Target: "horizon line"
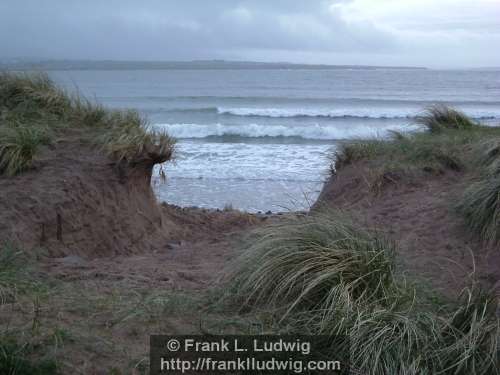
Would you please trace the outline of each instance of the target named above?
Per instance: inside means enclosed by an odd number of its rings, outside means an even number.
[[[394,65],[347,64],[310,63],[279,61],[234,60],[218,59],[202,59],[180,60],[145,60],[111,59],[82,59],[60,58],[13,57],[0,57],[0,65],[29,65],[73,63],[78,64],[104,64],[108,63],[123,64],[194,64],[202,63],[207,64],[238,64],[275,66],[284,65],[292,67],[338,68],[359,68],[414,69],[429,69],[428,67],[422,66]]]

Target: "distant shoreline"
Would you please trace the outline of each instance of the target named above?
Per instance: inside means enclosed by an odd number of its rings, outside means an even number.
[[[300,64],[280,62],[262,62],[240,61],[210,60],[180,61],[126,61],[104,60],[39,60],[17,59],[8,59],[0,62],[0,70],[220,70],[224,69],[245,70],[338,70],[346,69],[367,70],[426,70],[429,68],[421,67],[391,66],[347,65],[309,64]]]

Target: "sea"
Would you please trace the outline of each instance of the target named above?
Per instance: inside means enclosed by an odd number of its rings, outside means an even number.
[[[74,90],[111,108],[135,108],[147,118],[152,129],[165,131],[178,140],[175,160],[156,167],[151,181],[158,200],[181,206],[194,206],[215,209],[231,208],[252,212],[278,212],[306,210],[314,203],[329,172],[336,148],[343,142],[361,139],[387,137],[391,130],[406,132],[420,131],[414,120],[426,107],[438,103],[448,104],[487,124],[496,125],[500,122],[500,70],[454,70],[362,68],[309,69],[305,66],[298,69],[242,69],[234,68],[214,69],[200,65],[196,69],[70,70],[48,72],[51,77],[69,90]],[[166,174],[166,180],[160,179],[160,169]]]

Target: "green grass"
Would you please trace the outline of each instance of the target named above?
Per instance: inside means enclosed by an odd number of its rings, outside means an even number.
[[[50,137],[44,129],[38,127],[17,126],[13,127],[0,127],[0,174],[3,173],[9,176],[15,175],[23,171],[31,168],[35,156],[40,147],[50,143]]]
[[[0,373],[6,375],[54,375],[58,373],[57,369],[57,365],[55,361],[51,359],[31,359],[30,357],[33,353],[33,349],[30,345],[24,344],[20,344],[15,338],[7,336],[0,336]]]
[[[304,305],[310,305],[314,308],[324,308],[325,304],[340,303],[337,299],[343,297],[335,294],[334,286],[341,286],[342,291],[348,291],[350,299],[382,299],[393,285],[394,252],[393,245],[384,241],[375,235],[358,229],[343,220],[331,215],[322,215],[321,218],[311,218],[304,220],[298,220],[270,227],[259,234],[260,239],[253,243],[238,261],[243,267],[238,273],[244,281],[240,286],[242,292],[255,302],[271,304],[275,307],[286,306],[288,313]]]
[[[41,115],[52,115],[62,117],[67,113],[71,111],[72,103],[70,96],[56,86],[54,84],[46,74],[24,74],[2,73],[0,76],[0,108],[4,111],[9,111],[21,117],[37,117]]]
[[[486,139],[493,137],[500,137],[500,131],[495,128],[483,126],[474,122],[462,113],[451,108],[439,106],[429,108],[425,114],[417,118],[417,122],[423,126],[424,131],[407,134],[392,132],[390,139],[377,139],[344,143],[334,156],[336,170],[340,169],[345,166],[361,160],[374,160],[390,169],[399,168],[441,173],[446,170],[454,170],[459,171],[476,164],[474,158],[476,154],[475,147]]]
[[[476,151],[479,156],[476,164],[483,167],[484,171],[484,175],[489,177],[496,176],[500,175],[500,137],[496,137],[488,140],[479,144]]]
[[[478,234],[485,243],[493,245],[500,243],[500,136],[478,144],[475,150],[477,155],[475,164],[478,171],[478,176],[465,191],[457,206],[458,212],[462,214],[468,227]]]
[[[45,357],[40,355],[46,348],[39,348],[35,337],[38,317],[34,316],[29,328],[18,331],[2,320],[2,329],[0,333],[0,373],[12,375],[48,375],[57,373],[57,364],[50,356]],[[30,262],[24,253],[10,243],[0,244],[0,308],[7,309],[17,303],[24,297],[39,301],[46,291],[46,286],[38,279],[30,266]]]
[[[492,244],[497,244],[500,240],[500,176],[495,176],[491,177],[485,177],[469,186],[466,190],[457,208],[462,214],[468,226],[482,238],[486,242]]]
[[[500,372],[500,323],[497,313],[498,301],[492,292],[486,292],[475,285],[471,287],[464,289],[460,299],[443,317],[439,317],[440,327],[440,338],[439,345],[431,357],[444,373],[463,374],[494,374]]]
[[[379,139],[344,143],[333,157],[335,161],[335,169],[339,170],[345,166],[364,160],[377,163],[389,169],[397,167],[422,171],[441,173],[447,170],[461,171],[475,164],[475,147],[485,139],[492,137],[500,137],[499,129],[478,126],[472,129],[462,130],[452,130],[446,129],[439,133],[421,132],[402,135],[397,132],[397,136],[387,140]]]
[[[439,133],[446,129],[459,130],[468,130],[478,125],[462,112],[444,105],[437,105],[427,108],[423,115],[417,116],[417,123],[422,124],[430,133]]]
[[[89,140],[117,162],[136,163],[144,162],[152,164],[163,162],[173,157],[175,141],[164,132],[154,131],[148,127],[147,121],[133,110],[121,111],[108,109],[77,94],[71,95],[55,85],[46,74],[24,74],[2,73],[0,77],[0,174],[15,175],[33,167],[34,161],[43,148],[71,129],[80,131],[82,140]]]
[[[338,213],[330,211],[268,227],[255,234],[234,266],[232,281],[235,301],[252,309],[271,309],[276,317],[278,331],[331,335],[331,349],[342,358],[349,355],[354,369],[364,374],[492,374],[499,370],[498,345],[499,326],[494,298],[473,288],[462,301],[439,306],[415,285],[409,283],[395,271],[394,258],[395,246],[378,233],[360,228]]]
[[[165,133],[160,132],[150,129],[136,113],[132,111],[128,111],[122,113],[111,120],[111,127],[99,137],[99,141],[107,154],[118,161],[139,162],[143,159],[148,159],[155,163],[160,163],[172,158],[174,150],[173,146],[175,141]]]
[[[15,246],[10,243],[0,243],[0,306],[6,303],[11,303],[16,301],[18,294],[22,294],[33,291],[39,292],[44,290],[44,286],[38,282],[30,266],[30,262],[27,256]]]

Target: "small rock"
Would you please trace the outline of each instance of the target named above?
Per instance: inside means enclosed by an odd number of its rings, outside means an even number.
[[[179,248],[182,244],[182,242],[180,241],[169,241],[164,248],[172,250],[171,249]]]
[[[61,258],[57,258],[56,260],[61,263],[69,266],[73,266],[75,267],[80,266],[84,266],[88,263],[87,262],[86,260],[76,255],[68,255],[68,256]]]

